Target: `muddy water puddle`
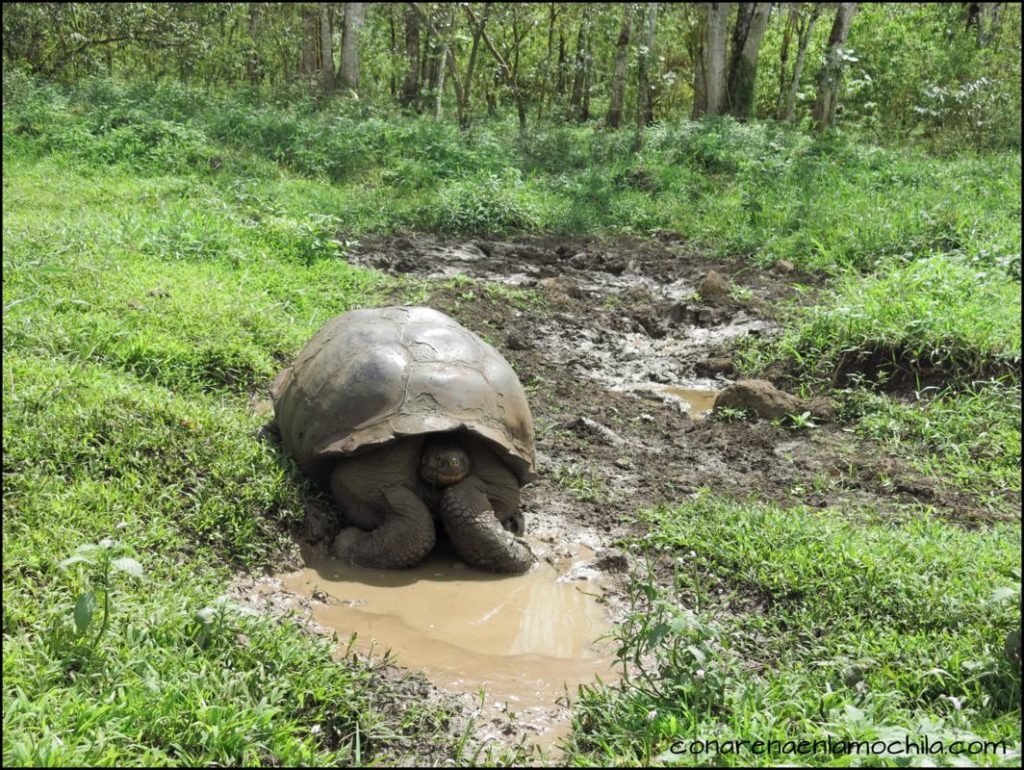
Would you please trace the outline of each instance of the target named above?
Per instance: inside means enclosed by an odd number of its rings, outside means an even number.
[[[681,408],[692,418],[697,419],[705,417],[712,410],[719,391],[694,388],[689,388],[673,386],[661,386],[658,390],[670,398],[679,399]]]
[[[694,420],[706,418],[713,408],[716,399],[720,391],[714,389],[694,387],[685,387],[652,383],[646,383],[639,386],[627,386],[621,390],[634,393],[644,400],[653,404],[664,404],[671,401]]]
[[[534,734],[533,740],[549,746],[568,729],[564,706],[566,691],[573,697],[579,684],[593,681],[596,675],[607,681],[613,676],[610,651],[595,640],[610,627],[604,608],[593,595],[600,592],[585,564],[594,554],[582,546],[575,546],[571,559],[562,559],[557,568],[542,559],[526,576],[497,576],[468,568],[440,546],[425,562],[413,569],[388,571],[359,568],[329,558],[309,564],[304,570],[279,576],[285,590],[311,598],[313,620],[336,632],[342,641],[357,633],[356,648],[391,649],[400,665],[423,671],[434,684],[448,691],[476,695],[485,687],[488,707],[514,716]],[[541,552],[545,545],[531,541],[535,551]]]

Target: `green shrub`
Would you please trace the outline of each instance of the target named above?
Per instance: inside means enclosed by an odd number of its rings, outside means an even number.
[[[440,190],[437,202],[425,212],[423,224],[442,231],[460,233],[504,233],[536,229],[539,225],[539,214],[536,204],[530,200],[530,189],[523,181],[518,171],[513,169],[501,174],[480,175],[448,184]]]

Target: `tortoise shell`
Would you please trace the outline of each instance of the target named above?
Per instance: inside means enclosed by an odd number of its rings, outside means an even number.
[[[405,436],[452,431],[467,431],[489,440],[524,484],[536,477],[534,470],[533,422],[526,395],[512,367],[495,348],[445,314],[426,307],[387,307],[350,311],[327,322],[310,340],[291,367],[279,373],[271,389],[275,414],[284,447],[305,471],[321,479],[336,459],[378,447]]]

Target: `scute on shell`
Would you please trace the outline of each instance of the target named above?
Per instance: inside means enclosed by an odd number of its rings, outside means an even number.
[[[464,429],[487,439],[500,449],[523,483],[535,478],[532,418],[524,391],[513,369],[497,350],[444,314],[426,307],[391,307],[351,311],[330,320],[313,336],[292,365],[278,376],[271,389],[275,413],[285,448],[305,471],[319,478],[334,458],[354,454],[404,436]]]

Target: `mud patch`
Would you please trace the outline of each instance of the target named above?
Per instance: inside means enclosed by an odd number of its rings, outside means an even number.
[[[812,507],[865,505],[897,514],[907,505],[935,505],[938,514],[966,524],[998,515],[974,497],[945,487],[941,479],[927,478],[874,443],[858,439],[840,425],[819,424],[812,429],[793,429],[762,420],[731,422],[700,418],[705,404],[736,379],[731,347],[738,339],[776,334],[775,302],[813,303],[820,279],[798,271],[760,270],[740,261],[710,260],[668,233],[657,240],[524,238],[515,242],[451,241],[428,235],[367,241],[351,260],[394,272],[396,263],[414,264],[411,277],[447,276],[449,280],[420,283],[418,301],[448,313],[495,345],[514,367],[526,387],[536,423],[540,481],[524,490],[524,507],[536,515],[553,509],[564,513],[568,527],[613,538],[632,531],[623,524],[640,507],[678,501],[704,487],[719,493]],[[695,290],[713,271],[731,288],[712,302],[704,302]],[[707,394],[697,409],[676,389]],[[495,283],[515,287],[515,293],[490,290]],[[406,287],[394,301],[409,301]],[[766,380],[786,379],[766,372]]]
[[[547,313],[533,307],[514,315],[525,323],[505,325],[503,340],[492,340],[501,349],[536,350],[552,365],[563,366],[609,390],[639,391],[648,383],[714,390],[714,379],[696,374],[696,365],[710,351],[738,337],[769,332],[776,324],[768,317],[766,300],[788,295],[776,279],[763,280],[761,274],[733,265],[731,272],[736,299],[720,298],[712,305],[701,302],[696,288],[713,267],[688,255],[683,245],[631,240],[609,243],[591,239],[564,241],[532,239],[514,243],[486,241],[452,242],[428,237],[383,239],[365,244],[351,259],[353,263],[432,280],[465,278],[531,292],[544,301]],[[477,298],[474,291],[455,291],[455,304]]]

